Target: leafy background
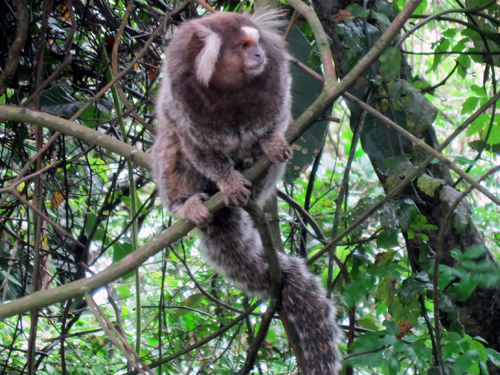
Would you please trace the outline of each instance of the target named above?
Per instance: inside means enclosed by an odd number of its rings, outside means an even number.
[[[310,258],[318,254],[326,243],[361,218],[365,219],[310,266],[339,306],[339,320],[346,334],[341,346],[345,374],[499,374],[500,359],[498,337],[498,244],[500,240],[498,206],[474,189],[448,218],[445,211],[469,185],[435,159],[408,188],[371,215],[364,214],[412,172],[427,155],[370,114],[363,113],[351,100],[341,99],[297,141],[275,208],[280,220],[276,230],[286,252]],[[161,206],[150,172],[105,149],[66,135],[56,136],[37,164],[30,160],[55,132],[23,122],[0,122],[0,286],[2,304],[40,290],[52,289],[106,269],[176,222]],[[96,101],[91,100],[117,74],[111,70],[111,52],[127,5],[119,1],[31,1],[25,5],[29,11],[24,25],[18,7],[23,3],[6,0],[0,6],[0,66],[6,67],[19,23],[27,32],[14,77],[6,86],[0,80],[0,105],[31,107],[69,120],[87,103],[91,103],[75,121],[147,152],[154,139],[153,101],[161,78],[158,68],[165,51],[161,38],[152,34],[162,23],[164,12],[175,9],[161,33],[168,40],[180,22],[208,12],[193,2],[135,1],[117,50],[117,70],[131,69]],[[145,362],[161,374],[234,374],[241,368],[267,305],[261,302],[249,315],[205,344],[200,341],[237,319],[253,302],[205,264],[199,255],[199,238],[192,232],[133,271],[94,293],[92,297]],[[405,29],[423,22],[400,47],[389,47],[349,91],[433,146],[446,138],[497,92],[499,7],[495,2],[477,1],[422,2]],[[133,369],[91,312],[86,299],[76,297],[59,304],[13,316],[0,322],[0,373],[93,374],[126,373]],[[316,2],[312,3],[329,35],[338,77],[345,75],[373,45],[405,4],[405,0],[364,2]],[[443,154],[475,180],[491,172],[481,185],[498,196],[497,174],[500,131],[495,104],[476,118],[465,132],[453,137]],[[279,320],[275,318],[258,353],[253,374],[296,374],[299,370],[287,336]],[[310,25],[300,16],[287,39],[291,54],[317,72],[322,72],[320,55]],[[294,66],[294,118],[298,117],[321,92],[322,84]],[[248,7],[247,2],[219,1],[210,4],[219,10],[230,11]],[[436,294],[439,298],[442,325],[435,329]],[[436,250],[441,252],[437,284],[433,279]],[[456,11],[429,20],[424,18],[452,8]],[[440,250],[437,238],[444,227],[446,241]],[[325,3],[337,18],[323,17]],[[182,355],[179,350],[200,342],[199,346]],[[20,183],[14,181],[20,174],[30,177]],[[39,218],[50,218],[62,231]],[[462,8],[484,7],[466,14]],[[150,36],[153,42],[141,53]],[[335,255],[347,274],[341,273]],[[48,85],[36,93],[42,82]],[[34,213],[37,206],[43,216]]]

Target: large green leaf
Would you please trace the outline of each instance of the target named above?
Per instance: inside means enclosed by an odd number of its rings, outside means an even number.
[[[294,143],[293,148],[294,152],[292,157],[288,164],[284,178],[286,181],[291,182],[298,178],[307,166],[311,164],[315,157],[321,149],[325,139],[328,126],[328,121],[318,121],[313,125]],[[291,65],[291,73],[293,78],[292,91],[293,104],[292,109],[292,114],[294,119],[298,118],[316,99],[321,92],[323,86],[322,83],[312,77],[307,73],[293,65]],[[309,42],[298,28],[294,27],[291,32],[287,40],[289,51],[293,56],[303,63],[307,64],[312,48]],[[317,73],[322,73],[318,69]]]
[[[76,98],[72,96],[61,86],[55,86],[46,90],[41,93],[41,109],[46,112],[57,114],[61,115],[62,117],[69,118],[79,110],[82,104]]]
[[[437,110],[419,90],[413,87],[411,83],[395,78],[400,75],[401,65],[400,55],[394,55],[395,49],[389,48],[381,57],[379,62],[372,65],[348,92],[362,100],[365,100],[370,89],[373,97],[389,95],[392,103],[392,109],[385,100],[379,100],[369,104],[377,108],[385,115],[418,137],[431,126],[437,115]],[[386,172],[388,168],[383,164],[388,158],[412,153],[411,143],[393,130],[372,116],[367,113],[360,137],[362,146],[376,168],[381,171]],[[346,75],[353,66],[353,59],[359,59],[371,48],[380,36],[380,31],[371,25],[355,21],[351,23],[337,26],[342,31],[342,35],[346,48],[342,62],[343,71]],[[361,114],[361,108],[349,101],[345,100],[351,112],[351,128],[354,132]],[[384,78],[390,91],[386,92],[386,86],[381,84]],[[378,74],[381,69],[384,77]],[[417,83],[418,87],[422,85],[421,81]]]

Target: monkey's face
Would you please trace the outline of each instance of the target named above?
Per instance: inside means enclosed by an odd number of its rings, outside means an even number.
[[[236,89],[247,84],[255,77],[261,74],[265,68],[266,64],[266,53],[260,42],[260,33],[257,28],[250,26],[241,26],[231,34],[226,34],[222,43],[215,69],[210,80],[210,84],[214,86],[227,89],[231,88]]]
[[[261,31],[249,18],[242,15],[222,13],[190,22],[187,26],[181,29],[172,43],[172,49],[182,51],[180,55],[176,55],[174,51],[174,71],[183,71],[186,66],[195,63],[192,70],[199,84],[223,90],[238,90],[246,85],[265,70],[267,61],[265,44],[262,39]]]
[[[264,68],[266,61],[266,57],[265,53],[259,44],[260,34],[258,30],[252,27],[245,26],[241,28],[243,35],[239,42],[239,47],[241,50],[243,61],[243,68],[246,73],[250,75],[257,75],[261,73]]]

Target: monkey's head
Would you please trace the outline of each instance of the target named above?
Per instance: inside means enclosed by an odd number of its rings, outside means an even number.
[[[197,82],[202,86],[210,86],[225,89],[236,89],[245,85],[264,73],[269,66],[268,45],[266,38],[266,30],[262,31],[258,26],[254,24],[249,16],[233,13],[218,13],[207,17],[198,19],[187,23],[181,28],[171,44],[171,60],[175,75],[180,72],[193,74]]]

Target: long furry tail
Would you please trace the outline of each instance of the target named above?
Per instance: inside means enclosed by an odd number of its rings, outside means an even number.
[[[332,302],[324,297],[325,293],[308,269],[302,259],[278,253],[283,279],[282,306],[299,335],[307,367],[308,375],[336,375],[341,367],[338,352],[338,342],[341,336],[341,332],[335,321],[336,309]],[[212,222],[208,227],[201,229],[203,253],[213,268],[222,273],[238,287],[248,294],[256,296],[268,297],[270,292],[270,280],[268,268],[260,237],[251,220],[242,209],[227,207],[214,214]]]

